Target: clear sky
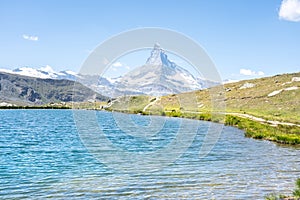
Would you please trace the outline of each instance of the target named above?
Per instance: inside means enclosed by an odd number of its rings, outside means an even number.
[[[250,78],[262,75],[266,76],[283,73],[300,71],[300,0],[189,0],[185,1],[163,0],[140,1],[129,0],[125,1],[107,0],[92,1],[88,0],[17,0],[0,0],[0,68],[13,69],[18,67],[27,66],[37,68],[47,65],[58,71],[67,69],[79,72],[81,65],[92,50],[102,42],[111,36],[130,29],[146,27],[158,27],[171,29],[182,33],[192,38],[202,46],[214,61],[223,79],[229,78],[233,79]]]

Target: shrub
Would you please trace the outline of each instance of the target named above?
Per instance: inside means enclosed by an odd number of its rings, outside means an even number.
[[[298,178],[296,182],[296,188],[293,193],[294,196],[299,198],[300,196],[300,178]]]

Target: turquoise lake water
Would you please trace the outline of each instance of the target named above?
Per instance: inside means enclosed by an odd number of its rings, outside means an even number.
[[[75,123],[72,110],[0,110],[0,199],[42,199],[46,198],[59,199],[263,199],[268,194],[276,192],[290,194],[294,188],[295,179],[300,178],[300,150],[288,147],[282,147],[270,142],[245,138],[242,131],[231,127],[224,127],[221,136],[211,152],[207,156],[200,158],[198,153],[210,123],[197,121],[199,128],[193,141],[189,147],[178,159],[161,169],[147,173],[124,172],[110,166],[88,151],[82,140]],[[105,133],[106,138],[116,147],[130,153],[136,153],[141,155],[145,152],[155,152],[167,145],[176,138],[176,133],[183,119],[155,117],[152,119],[164,120],[164,127],[156,134],[145,138],[134,135],[129,135],[120,130],[114,120],[115,113],[88,111],[82,111],[83,113],[91,112],[99,121]],[[146,116],[120,114],[121,118],[128,115],[137,124],[142,127],[147,125],[150,119]],[[128,163],[134,163],[130,159]],[[90,130],[88,126],[85,130]]]

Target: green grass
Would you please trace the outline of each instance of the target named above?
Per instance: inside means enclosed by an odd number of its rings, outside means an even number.
[[[283,195],[269,194],[271,195],[267,195],[265,198],[265,200],[281,200],[287,197],[288,196]]]
[[[289,122],[296,123],[300,123],[300,89],[296,90],[286,91],[282,91],[280,94],[270,97],[267,95],[276,90],[284,89],[290,87],[300,87],[300,82],[291,82],[292,77],[300,77],[300,73],[295,73],[293,74],[286,74],[263,78],[250,80],[227,84],[226,83],[224,87],[231,91],[226,92],[226,106],[228,112],[244,112],[270,120],[284,121]],[[255,84],[255,86],[251,88],[243,89],[239,89],[245,82]]]
[[[275,127],[248,119],[247,119],[240,117],[228,115],[227,114],[225,124],[227,125],[234,126],[245,131],[245,135],[246,137],[250,137],[256,139],[263,139],[283,144],[296,145],[300,144],[300,127],[296,126],[279,125]]]
[[[149,104],[152,99],[153,102],[153,97],[142,95],[140,96],[124,96],[117,99],[113,102],[112,106],[107,109],[107,110],[111,111],[115,111],[127,113],[135,113],[135,114],[139,113],[143,114],[143,110],[145,106]]]
[[[263,78],[258,79],[246,80],[234,83],[230,83],[223,86],[225,90],[224,99],[226,106],[225,112],[246,113],[269,120],[273,120],[300,124],[300,86],[300,82],[291,82],[292,77],[300,77],[300,73],[295,73],[291,74],[286,74]],[[213,106],[213,102],[217,98],[220,91],[217,87],[203,90],[173,95],[169,95],[162,97],[160,102],[156,102],[167,111],[176,110],[187,111],[210,112],[218,109]],[[298,90],[283,91],[279,94],[271,97],[267,95],[274,91],[287,88],[290,87],[298,87]],[[241,89],[241,87],[246,83],[253,83],[255,86],[251,88]]]
[[[294,196],[298,198],[300,198],[300,177],[298,180],[297,178],[296,184],[296,188],[293,193]]]

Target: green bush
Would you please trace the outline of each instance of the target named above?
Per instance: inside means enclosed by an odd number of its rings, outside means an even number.
[[[166,116],[171,117],[181,117],[182,115],[180,111],[172,110],[172,112],[168,112],[167,111]]]
[[[211,114],[209,113],[201,113],[200,115],[199,113],[198,119],[200,120],[211,121]]]
[[[266,200],[282,200],[288,197],[285,195],[279,194],[281,195],[271,194],[265,197]]]
[[[298,178],[296,182],[296,188],[293,193],[294,196],[298,198],[300,198],[300,178]]]

